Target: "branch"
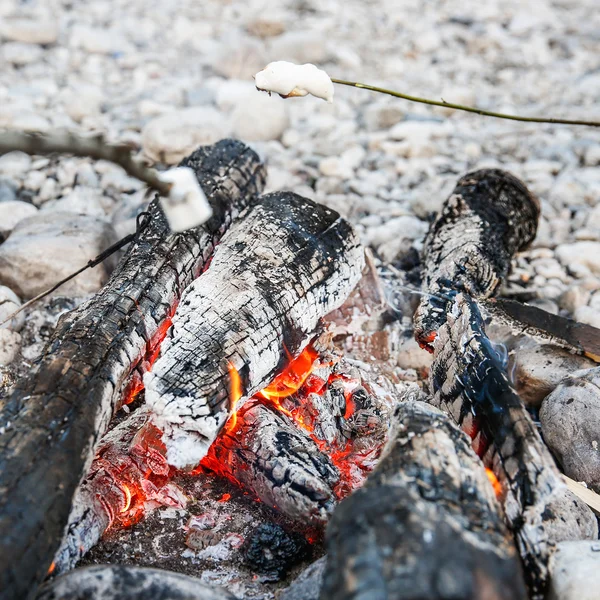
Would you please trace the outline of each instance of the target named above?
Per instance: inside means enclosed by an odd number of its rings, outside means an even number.
[[[600,127],[600,121],[573,120],[542,117],[527,117],[496,112],[488,111],[473,107],[447,102],[443,100],[438,101],[414,96],[383,88],[361,83],[331,78],[331,81],[336,84],[349,86],[389,95],[407,100],[413,102],[464,111],[481,115],[503,119],[526,122],[575,125],[595,127]]]
[[[65,131],[59,131],[46,134],[33,134],[17,131],[5,131],[0,134],[0,155],[15,151],[19,151],[32,155],[41,155],[58,153],[109,161],[120,166],[131,176],[145,183],[164,197],[168,197],[171,189],[171,184],[161,180],[157,171],[144,165],[132,157],[131,148],[123,144],[107,144],[101,135],[84,137]]]

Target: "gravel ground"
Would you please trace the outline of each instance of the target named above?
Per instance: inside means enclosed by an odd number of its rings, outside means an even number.
[[[269,164],[268,191],[287,188],[333,207],[356,224],[364,240],[384,261],[402,265],[419,249],[430,219],[463,173],[477,168],[497,166],[514,172],[541,198],[543,217],[534,247],[518,257],[504,293],[600,327],[600,130],[503,121],[419,105],[339,86],[332,106],[315,98],[284,100],[255,91],[251,76],[272,60],[313,62],[334,76],[395,88],[408,93],[521,114],[600,120],[600,13],[594,0],[448,0],[356,0],[226,1],[88,0],[84,2],[1,0],[0,5],[0,128],[45,132],[62,126],[77,132],[100,132],[111,141],[127,142],[152,163],[166,168],[197,146],[232,135],[252,144]],[[0,159],[0,321],[23,302],[77,268],[132,228],[146,198],[143,186],[112,164],[64,157],[50,158],[10,154]],[[32,364],[60,314],[103,285],[113,265],[106,264],[84,274],[47,301],[0,329],[0,396]]]

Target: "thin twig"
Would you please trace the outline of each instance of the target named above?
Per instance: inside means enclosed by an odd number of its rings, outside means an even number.
[[[2,131],[0,135],[0,155],[15,151],[19,151],[32,155],[42,155],[55,153],[68,154],[81,157],[88,157],[98,160],[106,160],[121,166],[129,175],[138,179],[164,196],[168,195],[172,184],[161,181],[157,171],[146,166],[132,157],[131,148],[122,144],[109,144],[105,142],[102,136],[95,136],[83,137],[67,131],[58,131],[46,134],[34,134],[17,131]]]
[[[438,101],[414,96],[383,88],[366,84],[338,79],[331,78],[331,81],[336,84],[344,85],[372,91],[393,96],[413,102],[459,110],[486,116],[517,121],[556,124],[578,125],[594,127],[600,127],[600,121],[573,120],[543,117],[527,117],[483,110],[479,108],[466,106],[460,104],[450,103],[443,100]]]

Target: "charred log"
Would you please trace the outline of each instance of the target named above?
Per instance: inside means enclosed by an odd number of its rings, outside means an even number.
[[[241,380],[242,395],[248,397],[268,384],[290,357],[298,354],[314,334],[320,318],[343,303],[359,280],[364,262],[364,252],[352,227],[334,211],[292,193],[274,193],[266,196],[248,210],[223,238],[215,252],[209,269],[187,288],[173,317],[173,328],[161,348],[161,353],[152,370],[145,375],[146,401],[153,410],[153,422],[162,431],[169,464],[178,468],[195,467],[203,458],[232,411],[231,370],[237,372]]]
[[[407,401],[398,406],[394,420],[394,429],[382,459],[363,487],[341,503],[334,513],[329,525],[327,537],[328,554],[321,596],[323,600],[345,600],[365,598],[372,600],[400,599],[429,600],[447,598],[471,600],[489,598],[512,600],[526,597],[517,552],[502,520],[492,486],[480,461],[472,450],[467,437],[441,412],[421,402]]]
[[[495,294],[509,270],[511,259],[516,252],[525,248],[535,237],[540,211],[539,201],[530,193],[522,182],[509,173],[495,169],[484,169],[466,175],[460,179],[451,196],[446,200],[440,213],[430,228],[425,241],[422,256],[423,280],[422,290],[428,294],[422,299],[414,318],[415,337],[422,346],[429,347],[439,328],[444,323],[447,310],[451,303],[450,292],[454,289],[466,292],[476,298],[487,298]]]
[[[171,235],[156,199],[150,204],[150,223],[129,251],[103,290],[90,300],[62,319],[32,375],[18,384],[2,410],[0,424],[4,432],[0,439],[0,598],[22,598],[45,576],[66,524],[74,491],[90,465],[96,443],[105,430],[114,411],[119,405],[130,374],[136,367],[143,371],[165,330],[174,304],[182,291],[204,267],[216,244],[235,216],[255,198],[264,183],[265,172],[255,153],[237,141],[222,141],[212,147],[201,148],[181,163],[194,169],[213,209],[213,217],[204,225],[181,235]]]
[[[234,596],[224,590],[207,586],[199,579],[173,572],[156,569],[117,565],[100,565],[78,569],[62,576],[42,587],[35,600],[88,600],[94,598],[105,600],[171,600],[178,598],[189,600],[237,600]]]
[[[559,315],[555,315],[534,306],[512,300],[497,298],[482,303],[482,310],[490,324],[488,330],[492,338],[509,336],[516,339],[532,340],[539,344],[549,345],[565,349],[572,353],[584,355],[596,362],[600,362],[600,329]]]
[[[592,512],[567,489],[550,454],[544,445],[528,413],[510,383],[501,362],[501,357],[485,334],[482,317],[474,300],[465,295],[459,294],[434,342],[434,360],[430,375],[430,384],[433,394],[432,403],[448,412],[453,418],[472,438],[474,448],[496,475],[502,485],[504,510],[510,526],[517,538],[531,591],[536,596],[543,593],[548,580],[547,563],[553,547],[559,540],[594,539],[598,533],[596,520]]]

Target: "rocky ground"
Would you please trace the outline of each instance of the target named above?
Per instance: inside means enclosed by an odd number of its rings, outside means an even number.
[[[354,222],[366,242],[384,261],[407,267],[419,248],[430,219],[462,173],[481,167],[500,166],[520,176],[541,199],[543,219],[533,248],[519,256],[504,293],[600,327],[600,131],[589,128],[514,123],[418,105],[356,89],[337,87],[333,105],[314,98],[284,100],[255,91],[251,76],[272,60],[313,62],[333,76],[383,85],[410,93],[509,112],[600,120],[600,17],[595,0],[438,0],[425,3],[420,0],[289,0],[285,2],[244,1],[68,0],[1,0],[0,5],[0,128],[45,132],[62,126],[77,132],[100,132],[112,141],[126,142],[159,168],[173,164],[198,145],[232,135],[252,144],[269,164],[268,190],[287,188],[331,206]],[[0,158],[0,322],[22,303],[78,268],[133,227],[147,197],[141,184],[112,164],[65,157],[33,157],[11,153]],[[109,261],[64,286],[59,293],[0,328],[0,397],[33,362],[60,314],[103,285],[114,263]],[[415,367],[410,344],[400,358],[403,367]]]

